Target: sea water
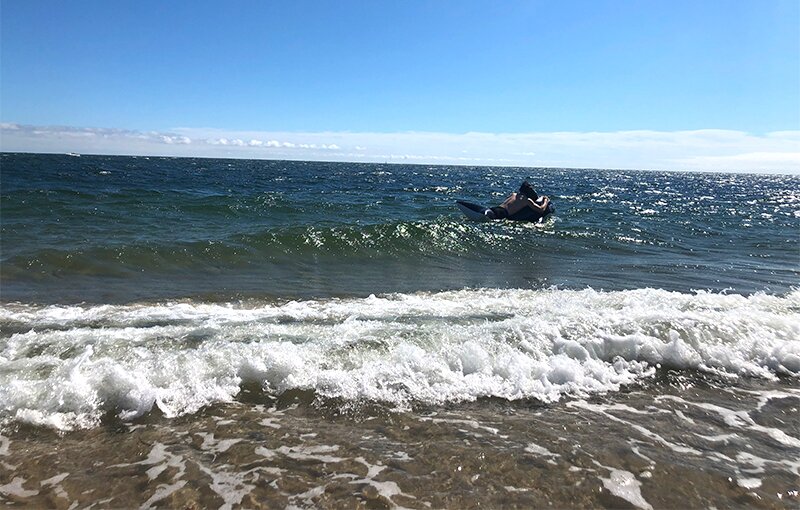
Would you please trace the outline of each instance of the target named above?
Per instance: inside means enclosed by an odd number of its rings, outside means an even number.
[[[797,506],[800,502],[800,182],[798,176],[122,157],[1,154],[0,171],[0,499],[31,506],[88,506],[306,507],[621,506]],[[455,207],[456,198],[496,206],[525,179],[553,200],[558,212],[539,223],[469,222]]]

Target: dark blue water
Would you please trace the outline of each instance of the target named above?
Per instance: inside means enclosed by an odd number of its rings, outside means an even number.
[[[759,291],[781,295],[800,283],[800,176],[402,165],[128,157],[3,154],[0,160],[2,263],[0,286],[3,302],[124,302],[168,298],[232,299],[247,297],[305,298],[472,288],[588,288],[611,290],[650,288],[683,291],[702,289],[750,294]],[[558,213],[541,225],[508,222],[474,223],[461,216],[454,204],[457,198],[494,206],[525,179],[529,179],[540,193],[551,196]]]

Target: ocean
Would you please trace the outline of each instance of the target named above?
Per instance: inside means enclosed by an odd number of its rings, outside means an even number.
[[[0,157],[0,502],[24,507],[101,508],[531,508],[798,508],[800,497],[800,176],[711,173],[443,166],[2,153]],[[472,222],[458,212],[456,199],[496,206],[525,179],[553,201],[557,212],[538,223]]]

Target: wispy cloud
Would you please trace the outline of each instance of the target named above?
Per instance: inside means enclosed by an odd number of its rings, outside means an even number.
[[[5,151],[48,152],[71,152],[115,154],[355,161],[373,161],[512,166],[776,172],[800,173],[800,131],[783,131],[757,135],[731,130],[660,131],[640,130],[605,132],[471,133],[400,132],[394,133],[229,131],[216,129],[178,128],[165,132],[146,132],[120,129],[38,126],[0,123],[0,148]]]

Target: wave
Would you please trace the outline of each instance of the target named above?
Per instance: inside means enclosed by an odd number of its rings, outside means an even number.
[[[800,289],[781,296],[759,293],[748,296],[702,292],[688,294],[655,289],[607,292],[592,290],[502,290],[482,289],[431,293],[395,294],[365,298],[272,302],[201,303],[192,301],[100,306],[47,306],[8,304],[0,307],[0,419],[4,425],[27,423],[64,430],[96,426],[109,412],[129,421],[157,409],[169,418],[195,412],[207,405],[234,400],[244,386],[258,385],[270,396],[296,390],[310,390],[320,398],[356,402],[377,402],[402,410],[418,404],[438,405],[487,397],[555,402],[564,396],[611,392],[653,376],[658,368],[709,372],[725,378],[754,377],[771,379],[800,377]]]
[[[549,235],[548,225],[479,225],[461,221],[444,220],[440,221],[402,221],[366,225],[306,226],[280,227],[229,236],[223,239],[206,238],[209,230],[197,230],[195,241],[154,240],[146,241],[118,241],[111,238],[102,246],[69,245],[66,241],[62,246],[45,246],[35,251],[9,255],[3,260],[3,278],[21,278],[58,273],[122,276],[143,271],[185,273],[189,268],[194,270],[259,266],[272,260],[297,260],[297,256],[326,257],[392,257],[399,258],[411,255],[451,255],[468,254],[479,256],[498,250],[513,256],[515,252],[521,254],[537,243],[536,236],[519,237],[520,233],[535,231],[540,235]],[[181,235],[192,238],[193,233],[187,230]]]

